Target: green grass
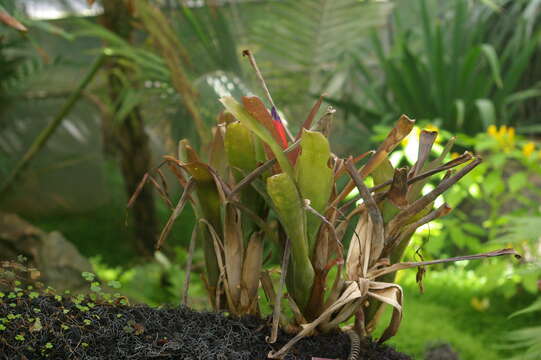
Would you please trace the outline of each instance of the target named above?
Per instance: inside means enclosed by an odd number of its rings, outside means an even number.
[[[535,317],[507,319],[511,313],[529,304],[532,296],[516,296],[511,299],[507,299],[497,292],[484,292],[484,278],[476,276],[475,272],[456,266],[439,271],[429,271],[424,281],[425,293],[421,295],[415,281],[415,271],[407,271],[400,280],[404,291],[404,317],[398,334],[388,342],[401,351],[411,355],[415,358],[422,359],[428,344],[449,343],[459,354],[462,360],[476,359],[499,360],[507,359],[509,355],[498,350],[498,346],[502,343],[503,337],[507,331],[525,326],[531,326],[535,321]],[[490,305],[482,311],[475,309],[471,303],[473,297],[488,299]],[[388,311],[378,330],[381,331],[390,315]]]

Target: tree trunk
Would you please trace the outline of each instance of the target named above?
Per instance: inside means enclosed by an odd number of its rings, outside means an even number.
[[[113,109],[112,117],[104,116],[102,127],[105,142],[112,141],[114,147],[114,151],[119,158],[126,191],[128,198],[135,192],[138,184],[150,167],[151,155],[148,136],[145,131],[144,123],[139,106],[135,107],[121,122],[115,122],[114,115],[118,109]],[[154,250],[157,231],[157,224],[153,191],[151,187],[145,186],[141,192],[131,211],[131,217],[134,223],[135,238],[137,252],[145,256],[150,256]],[[130,0],[105,0],[101,2],[105,11],[102,17],[102,25],[110,31],[131,43],[133,32],[132,23],[133,19],[132,14],[133,7]],[[129,86],[136,88],[140,85],[135,82],[131,70],[121,65],[115,58],[111,58],[107,66],[109,70],[108,78],[110,103],[117,106],[122,102],[120,98],[122,89],[126,86],[125,79],[129,79]],[[119,72],[124,81],[117,75]],[[106,144],[105,149],[111,148]]]

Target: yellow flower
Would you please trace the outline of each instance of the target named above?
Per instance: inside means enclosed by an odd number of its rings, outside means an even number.
[[[488,134],[495,139],[498,143],[500,148],[505,152],[509,152],[513,150],[515,146],[515,128],[511,127],[507,127],[506,125],[502,125],[499,129],[494,125],[490,125],[487,130]]]
[[[508,130],[507,135],[508,133],[508,137],[510,141],[513,141],[515,137],[515,128],[513,127],[509,127]]]
[[[500,137],[504,137],[507,133],[507,127],[506,125],[502,125],[499,130],[498,135]]]
[[[451,159],[455,159],[459,157],[460,155],[460,154],[456,152],[452,152],[450,156],[451,156]]]
[[[496,137],[497,133],[497,127],[494,125],[490,125],[487,130],[488,134],[493,137]]]
[[[535,148],[535,144],[531,141],[527,143],[522,147],[522,152],[525,157],[530,157],[530,155],[534,152]]]
[[[480,299],[476,297],[473,297],[470,302],[471,306],[476,310],[480,312],[486,311],[490,306],[490,299],[486,297]]]

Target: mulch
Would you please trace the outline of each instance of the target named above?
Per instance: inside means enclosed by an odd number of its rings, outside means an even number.
[[[277,349],[292,337],[281,332],[278,341],[271,346],[264,341],[271,331],[266,321],[254,317],[234,318],[211,312],[196,312],[186,307],[153,308],[143,305],[123,305],[118,302],[94,302],[90,297],[64,297],[10,292],[0,294],[0,359],[150,359],[221,360],[232,359],[239,360],[265,359],[270,350]],[[334,359],[347,359],[350,347],[349,337],[342,332],[305,338],[299,342],[284,359],[290,360],[299,359],[310,360],[314,357]],[[370,342],[361,353],[360,360],[409,360],[409,356],[397,352],[389,347]]]

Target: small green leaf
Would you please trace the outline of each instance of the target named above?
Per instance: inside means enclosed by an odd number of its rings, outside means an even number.
[[[108,286],[109,286],[113,288],[117,289],[121,288],[121,283],[117,281],[113,280],[112,280],[108,282]]]
[[[100,284],[99,282],[93,282],[92,281],[90,290],[94,292],[96,292],[98,293],[102,291],[102,287],[101,289]]]
[[[87,272],[82,272],[82,276],[85,280],[90,282],[94,280],[95,279],[95,275],[93,273]]]
[[[498,195],[502,193],[505,189],[505,185],[502,179],[500,174],[496,172],[491,172],[485,179],[485,181],[483,185],[484,191],[485,191],[487,195]]]
[[[527,173],[525,172],[518,172],[514,174],[508,179],[508,181],[509,189],[514,193],[523,188],[528,184],[528,180]]]

